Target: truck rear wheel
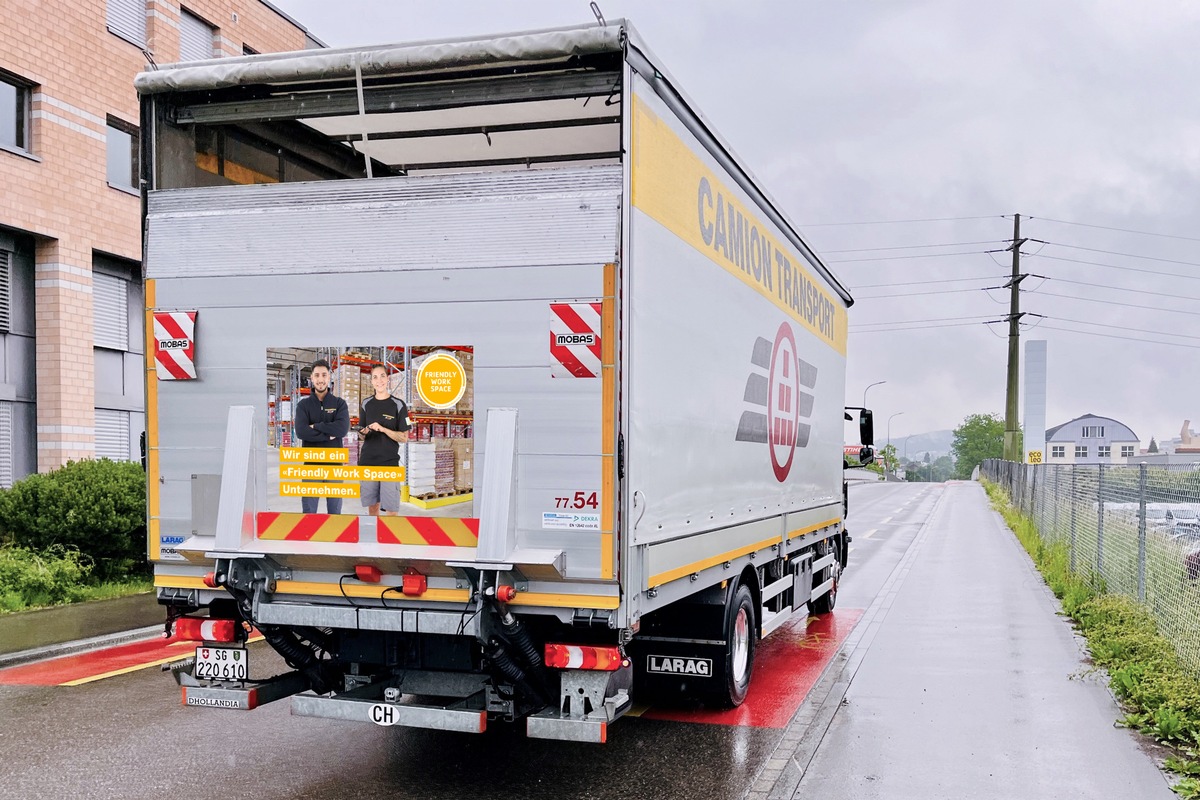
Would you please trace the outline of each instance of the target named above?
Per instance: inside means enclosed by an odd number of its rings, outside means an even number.
[[[726,643],[724,683],[714,699],[720,707],[731,708],[739,706],[745,700],[752,675],[757,642],[757,616],[752,592],[742,583],[730,596],[726,604],[725,615],[725,639]]]

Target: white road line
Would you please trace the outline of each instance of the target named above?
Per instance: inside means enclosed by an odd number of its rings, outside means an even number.
[[[874,528],[863,534],[861,538],[867,539],[871,538],[874,534],[878,532],[878,529]]]
[[[856,549],[853,545],[849,547],[848,551],[849,553],[853,553]]]
[[[889,523],[892,519],[893,517],[890,516],[886,518],[882,520],[881,520],[880,524],[885,524]]]

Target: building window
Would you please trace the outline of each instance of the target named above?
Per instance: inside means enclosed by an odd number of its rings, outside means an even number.
[[[131,461],[130,413],[126,411],[96,408],[95,413],[95,452],[97,458],[106,458],[116,461]]]
[[[109,115],[107,122],[106,140],[107,144],[107,180],[110,186],[136,191],[139,184],[138,128]]]
[[[1126,458],[1135,456],[1133,445],[1121,445],[1121,449],[1120,452],[1121,456]]]
[[[1051,458],[1065,458],[1065,445],[1051,445]]]
[[[214,28],[202,19],[186,10],[181,10],[180,29],[180,61],[188,61],[206,60],[214,58]]]
[[[256,55],[261,53],[257,50],[244,43],[243,42],[242,50],[244,55]]]
[[[0,249],[0,334],[11,332],[12,288],[12,270],[13,254],[7,250]]]
[[[15,477],[15,435],[13,403],[9,402],[0,402],[0,488],[11,488]]]
[[[1111,446],[1101,445],[1103,446],[1098,446],[1098,457],[1104,459],[1111,458]]]
[[[1103,438],[1105,434],[1105,430],[1104,426],[1083,426],[1082,431],[1082,438]]]
[[[128,281],[108,274],[93,272],[93,292],[94,346],[123,351],[129,350],[129,344]]]
[[[1076,445],[1075,450],[1075,458],[1079,459],[1088,457],[1088,447],[1085,445]]]
[[[31,97],[30,84],[0,71],[0,146],[25,151],[31,150],[30,135],[30,124],[31,116],[30,107]]]
[[[110,32],[143,49],[146,47],[146,5],[145,0],[107,0],[107,10],[106,17],[107,27]]]

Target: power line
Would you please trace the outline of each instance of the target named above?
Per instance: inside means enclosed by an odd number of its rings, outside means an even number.
[[[1107,300],[1062,294],[1040,290],[1029,293],[1034,295],[1067,299],[1125,307],[1167,313],[1171,313],[1200,316],[1200,311],[1194,311],[1174,309]]]
[[[837,250],[825,250],[819,251],[823,254],[840,253],[884,251],[944,247],[969,246],[989,244],[997,244],[1002,243],[1007,240],[990,240],[986,241],[964,242],[937,244],[898,246],[867,248],[861,248]]]
[[[1098,229],[1156,237],[1176,239],[1190,241],[1200,242],[1200,238],[1177,235],[1159,233],[1137,230],[1061,220],[1045,217],[1033,217],[1033,219],[1060,224]]]
[[[1200,274],[1188,274],[1167,272],[1120,265],[1115,265],[1099,262],[1040,254],[1038,258],[1103,267],[1113,269],[1122,270],[1146,274],[1189,279],[1200,280]]]
[[[1124,336],[1112,334],[1107,334],[1091,331],[1084,331],[1067,328],[1063,328],[1047,324],[1042,327],[1046,329],[1089,336],[1096,336],[1106,338],[1116,339],[1130,343],[1137,343],[1154,344],[1195,349],[1200,349],[1200,345],[1195,345],[1178,342],[1171,342],[1132,338]]]
[[[870,225],[899,224],[956,221],[990,219],[1002,219],[1005,215],[990,215],[986,216],[969,216],[942,218],[932,218],[897,220],[865,221],[802,224],[798,227],[805,228],[843,226]]]
[[[858,296],[856,300],[877,299],[884,299],[942,294],[985,291],[990,288],[1004,288],[1002,287],[984,287],[980,288],[955,289],[939,290],[933,290],[922,292],[915,292],[872,295]]]
[[[1160,335],[1182,338],[1200,340],[1200,336],[1152,330],[1122,327],[1123,330],[1133,332],[1159,336]],[[1110,324],[1079,320],[1056,316],[1049,317],[1058,321],[1084,325],[1109,328],[1117,327]]]
[[[980,276],[974,277],[929,280],[921,281],[911,281],[895,283],[867,284],[847,287],[854,291],[867,288],[881,288],[948,283],[968,281],[991,280],[999,279],[996,276]]]
[[[891,328],[886,328],[866,330],[852,330],[851,333],[869,333],[892,332],[906,331],[926,329],[955,327],[977,325],[982,323],[976,322],[962,322],[958,323],[951,323],[909,327]]]
[[[1200,262],[1195,262],[1172,259],[1106,250],[1081,246],[1064,244],[1056,242],[1045,242],[1042,244],[1053,246],[1104,254],[1116,255],[1124,257],[1136,258],[1165,263],[1200,267]]]
[[[849,327],[853,329],[865,326],[894,325],[902,325],[937,322],[944,322],[983,319],[990,315],[972,315],[952,318],[936,318],[912,320],[904,320],[870,323],[852,323]]]
[[[840,259],[825,259],[826,263],[844,263],[859,262],[899,260],[919,258],[927,258],[982,254],[989,251],[964,251],[962,252],[939,253],[915,254],[911,255],[862,258]]]
[[[1114,286],[1083,281],[1077,281],[1058,277],[1037,275],[1031,274],[1031,277],[1038,277],[1046,280],[1118,291],[1166,297],[1180,300],[1200,302],[1200,297],[1179,295],[1175,293],[1155,291]]]

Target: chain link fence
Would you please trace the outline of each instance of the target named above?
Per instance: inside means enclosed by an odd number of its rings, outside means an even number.
[[[1030,465],[993,459],[981,464],[980,475],[1006,489],[1014,506],[1032,519],[1045,542],[1068,544],[1071,571],[1087,576],[1109,592],[1126,595],[1139,601],[1156,619],[1160,633],[1171,641],[1184,662],[1195,673],[1200,675],[1200,467],[1189,465]]]

